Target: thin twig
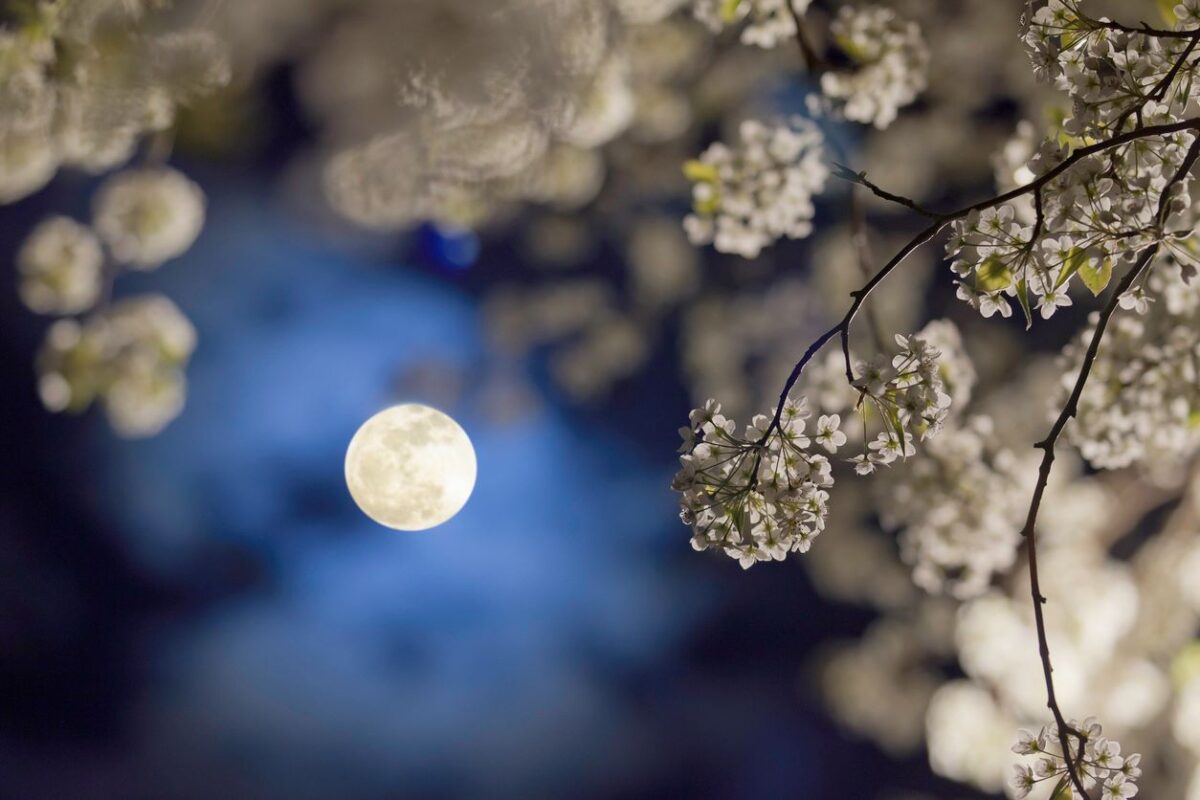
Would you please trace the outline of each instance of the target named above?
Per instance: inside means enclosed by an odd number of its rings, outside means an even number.
[[[849,191],[849,213],[851,229],[851,238],[857,263],[864,279],[870,278],[873,260],[865,207],[860,201],[855,186],[851,185]],[[877,348],[882,352],[886,346],[882,327],[875,304],[867,307],[866,314],[869,329]]]
[[[814,76],[818,76],[828,68],[828,62],[818,53],[808,37],[807,30],[802,13],[797,11],[791,0],[784,0],[794,21],[796,28],[796,40],[802,55],[807,71]]]
[[[815,340],[794,367],[786,380],[772,421],[762,438],[762,444],[779,427],[784,406],[791,391],[809,362],[824,345],[840,334],[847,380],[852,386],[856,383],[849,348],[849,333],[854,320],[866,299],[911,253],[932,239],[952,222],[970,214],[1014,199],[1030,192],[1038,192],[1052,180],[1082,160],[1095,154],[1139,139],[1171,134],[1187,130],[1200,131],[1200,117],[1193,117],[1173,123],[1137,128],[1077,150],[1057,165],[1032,181],[1014,189],[936,217],[928,226],[917,234],[907,243],[860,289],[851,293],[852,303],[844,317]]]
[[[941,217],[939,213],[926,208],[910,198],[887,191],[875,184],[867,178],[865,173],[857,173],[852,176],[844,175],[839,175],[850,182],[860,184],[868,189],[876,196],[884,200],[900,205],[926,217],[934,219]]]
[[[1089,377],[1109,322],[1119,306],[1119,300],[1145,270],[1159,250],[1160,242],[1155,242],[1140,254],[1137,260],[1113,291],[1098,320],[1082,362],[1081,369],[1066,403],[1047,436],[1035,445],[1043,454],[1037,482],[1021,534],[1027,540],[1029,573],[1039,647],[1047,693],[1047,704],[1055,719],[1068,772],[1072,782],[1084,798],[1088,796],[1072,756],[1068,736],[1074,734],[1080,741],[1080,753],[1087,739],[1084,734],[1069,727],[1058,704],[1052,675],[1053,671],[1045,626],[1043,606],[1047,601],[1040,590],[1037,562],[1036,521],[1055,458],[1055,446],[1066,425],[1078,413],[1078,404]],[[1160,195],[1156,219],[1160,230],[1169,210],[1172,190],[1190,170],[1200,155],[1200,135],[1193,142],[1180,167]]]
[[[1177,30],[1169,30],[1154,28],[1143,22],[1137,27],[1130,26],[1109,20],[1099,20],[1081,16],[1081,19],[1085,20],[1091,28],[1100,28],[1134,34],[1141,34],[1158,38],[1191,39],[1200,38],[1200,28]]]

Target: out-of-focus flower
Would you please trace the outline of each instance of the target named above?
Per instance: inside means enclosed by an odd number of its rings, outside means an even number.
[[[38,225],[30,234],[17,254],[17,266],[21,275],[20,296],[30,309],[38,313],[75,314],[86,310],[95,304],[101,293],[104,261],[101,244],[91,229],[65,217],[51,217]]]
[[[94,201],[94,225],[116,260],[135,269],[152,269],[182,254],[192,245],[203,226],[205,214],[205,198],[200,188],[183,174],[168,168],[143,168],[120,173],[108,179],[99,189]]]
[[[712,144],[696,161],[688,162],[684,171],[693,182],[693,212],[684,222],[690,240],[696,244],[712,243],[717,250],[753,259],[765,247],[782,237],[803,238],[811,233],[814,210],[812,197],[823,190],[829,171],[823,161],[823,135],[811,121],[796,116],[786,124],[769,126],[755,120],[745,121],[740,128],[740,143],[732,148],[721,143]]]
[[[741,42],[769,49],[796,35],[797,29],[792,13],[802,16],[807,10],[810,0],[694,0],[693,10],[696,17],[716,33],[728,26],[746,22],[741,33]]]
[[[855,7],[843,4],[831,26],[831,32],[840,47],[855,65],[851,71],[832,70],[821,75],[821,89],[837,111],[847,119],[872,124],[877,128],[886,128],[896,118],[898,109],[913,102],[925,88],[929,53],[917,24],[901,19],[890,9],[879,6]]]
[[[40,394],[44,405],[51,411],[81,412],[98,399],[103,401],[110,423],[120,435],[131,437],[154,436],[182,411],[186,393],[184,370],[195,346],[196,334],[190,322],[171,301],[162,296],[150,295],[124,300],[95,314],[82,324],[72,320],[59,320],[50,329],[38,360]]]

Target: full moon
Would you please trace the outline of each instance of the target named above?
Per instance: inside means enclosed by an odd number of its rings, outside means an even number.
[[[468,500],[475,484],[477,468],[475,452],[468,435],[452,418],[433,408],[418,404],[405,404],[389,408],[368,419],[358,430],[348,446],[345,461],[346,484],[355,502],[366,515],[383,526],[398,530],[411,531],[425,530],[446,522],[458,513]]]

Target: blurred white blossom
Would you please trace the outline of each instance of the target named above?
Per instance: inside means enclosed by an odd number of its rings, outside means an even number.
[[[103,282],[104,256],[100,242],[91,229],[66,217],[52,217],[43,221],[30,233],[17,254],[17,267],[21,275],[20,296],[30,309],[38,313],[75,314],[89,309],[99,299]]]
[[[152,269],[184,253],[194,242],[203,226],[205,211],[205,199],[200,187],[178,171],[167,168],[145,168],[119,173],[106,180],[98,190],[94,200],[94,225],[117,261],[136,269]]]

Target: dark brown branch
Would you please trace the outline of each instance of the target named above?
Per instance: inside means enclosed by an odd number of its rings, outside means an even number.
[[[934,219],[939,218],[941,215],[922,206],[912,199],[885,190],[875,184],[867,178],[865,172],[854,173],[850,170],[835,164],[835,174],[847,181],[859,184],[870,190],[873,194],[881,199],[900,205],[926,217]]]
[[[815,340],[794,367],[786,380],[772,421],[762,438],[762,444],[778,428],[788,396],[811,359],[833,338],[840,335],[847,379],[852,386],[856,383],[849,347],[849,333],[854,320],[868,296],[914,251],[932,239],[949,224],[970,214],[1011,200],[1031,192],[1039,193],[1045,185],[1082,160],[1095,154],[1139,139],[1171,134],[1186,130],[1200,130],[1200,116],[1173,123],[1137,128],[1075,151],[1067,158],[1034,180],[1017,188],[939,216],[907,243],[860,289],[851,294],[852,304],[843,318]]]
[[[860,201],[855,187],[851,185],[849,192],[849,212],[851,231],[851,239],[857,263],[864,279],[869,279],[874,261],[871,248],[866,209]],[[881,351],[885,349],[885,344],[882,325],[875,306],[868,306],[866,311],[868,326],[876,347]]]
[[[1070,747],[1069,736],[1074,735],[1079,739],[1081,753],[1086,740],[1085,735],[1069,727],[1056,698],[1050,654],[1045,625],[1043,606],[1047,601],[1040,591],[1037,557],[1036,521],[1055,458],[1055,446],[1066,425],[1078,413],[1078,404],[1091,372],[1108,324],[1118,307],[1120,298],[1146,269],[1158,251],[1160,244],[1156,242],[1141,253],[1135,263],[1113,291],[1098,320],[1082,362],[1081,369],[1066,403],[1047,436],[1035,445],[1043,454],[1037,481],[1025,523],[1021,532],[1027,543],[1030,582],[1039,647],[1047,693],[1047,704],[1055,719],[1064,758],[1071,781],[1083,797],[1088,797]],[[1157,225],[1161,229],[1169,210],[1173,189],[1191,169],[1200,155],[1200,137],[1196,137],[1179,169],[1162,191],[1157,212]]]
[[[828,68],[828,63],[816,50],[808,37],[807,29],[801,13],[797,11],[790,0],[784,0],[794,21],[796,28],[796,40],[807,70],[811,75],[818,76]]]
[[[1140,34],[1158,38],[1191,39],[1200,38],[1200,28],[1174,31],[1170,30],[1154,28],[1142,22],[1137,28],[1109,20],[1099,20],[1081,16],[1091,28],[1099,28],[1134,34]]]

